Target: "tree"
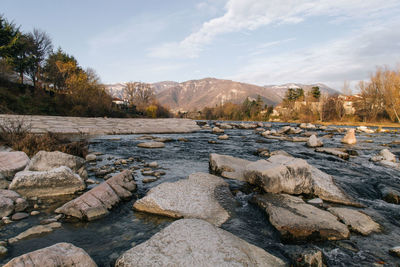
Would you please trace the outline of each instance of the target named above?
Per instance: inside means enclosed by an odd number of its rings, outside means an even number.
[[[147,106],[154,100],[155,96],[155,94],[153,88],[148,84],[140,82],[127,82],[124,89],[125,95],[131,103],[135,105],[139,109],[143,109]]]
[[[12,57],[12,52],[15,48],[15,46],[19,39],[21,35],[21,31],[20,33],[19,28],[14,23],[10,22],[1,15],[0,16],[0,58],[7,58]]]
[[[71,71],[80,71],[81,69],[78,65],[77,60],[72,56],[67,54],[60,47],[55,53],[51,53],[48,57],[45,62],[43,74],[44,76],[44,80],[52,87],[57,90],[62,90],[66,89],[66,81],[68,78],[68,76],[72,74]]]
[[[352,94],[352,90],[350,86],[350,83],[348,81],[344,81],[344,83],[342,89],[342,93],[347,96],[353,95]]]
[[[319,99],[321,95],[320,88],[317,86],[313,87],[312,87],[310,92],[312,96],[313,97],[317,100],[319,100]]]
[[[52,51],[52,43],[50,38],[46,32],[39,30],[35,28],[31,34],[30,32],[27,36],[31,43],[31,57],[32,63],[29,69],[28,68],[28,73],[32,80],[34,87],[36,87],[38,81],[40,83],[40,75],[46,58]]]
[[[17,40],[15,44],[11,50],[11,57],[9,57],[9,61],[14,70],[19,74],[20,79],[20,83],[23,84],[24,80],[24,74],[27,73],[34,63],[33,64],[33,59],[31,51],[32,51],[32,45],[33,45],[30,39],[27,35],[21,35]]]

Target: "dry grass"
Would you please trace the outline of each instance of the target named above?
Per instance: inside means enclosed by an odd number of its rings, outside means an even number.
[[[41,150],[50,151],[58,151],[82,157],[86,156],[88,152],[88,145],[87,138],[83,135],[79,137],[79,141],[72,141],[65,137],[59,134],[50,133],[42,134],[34,134],[30,133],[31,126],[29,122],[26,122],[22,116],[19,120],[3,120],[0,124],[0,144],[8,146],[17,151],[24,151],[28,156],[32,156]]]

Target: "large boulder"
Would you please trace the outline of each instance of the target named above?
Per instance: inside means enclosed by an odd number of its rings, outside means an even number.
[[[26,169],[28,171],[47,171],[63,166],[70,168],[73,172],[77,173],[84,164],[85,163],[85,159],[72,155],[57,151],[51,152],[43,151],[39,151],[31,160],[29,164]]]
[[[65,215],[77,218],[81,220],[86,220],[91,221],[102,217],[108,214],[108,210],[109,210],[123,199],[128,199],[132,196],[131,191],[136,190],[136,184],[133,179],[131,171],[125,170],[85,193],[79,197],[66,203],[54,211],[57,213],[61,213]]]
[[[24,198],[23,198],[17,193],[11,190],[8,190],[0,189],[0,218],[7,216],[13,213],[14,212],[19,212],[25,210],[28,206],[28,204]]]
[[[317,138],[315,134],[314,134],[310,136],[306,144],[309,147],[319,147],[323,146],[323,142],[319,139]]]
[[[23,266],[38,267],[54,267],[63,266],[86,267],[96,267],[96,264],[91,258],[84,250],[73,245],[69,243],[57,243],[57,244],[41,249],[27,253],[13,259],[7,263],[4,267],[19,267]]]
[[[355,133],[355,129],[351,128],[347,130],[347,132],[341,141],[342,143],[352,145],[352,144],[356,144],[357,140],[356,139]]]
[[[347,239],[349,236],[349,232],[348,228],[337,220],[337,217],[326,211],[317,208],[311,205],[307,204],[300,198],[284,194],[272,194],[268,193],[261,195],[256,195],[253,199],[258,205],[266,211],[269,216],[269,220],[274,227],[279,231],[283,239],[288,240],[334,240]]]
[[[247,181],[252,184],[256,184],[261,187],[267,192],[276,193],[284,192],[290,194],[312,193],[311,167],[305,160],[297,158],[283,156],[281,155],[271,156],[268,160],[261,160],[248,164],[244,172]]]
[[[203,219],[218,226],[222,224],[229,219],[230,215],[221,205],[219,199],[225,203],[234,202],[233,197],[229,190],[228,184],[223,179],[213,175],[205,173],[195,173],[188,176],[188,179],[183,179],[173,183],[167,182],[161,184],[149,190],[145,197],[136,201],[133,206],[135,210],[158,214],[176,218],[196,218]]]
[[[116,267],[140,266],[272,266],[287,266],[282,260],[232,234],[205,221],[196,219],[183,219],[174,222],[142,244],[136,246],[122,254],[116,262]]]
[[[350,229],[363,235],[368,235],[374,232],[380,232],[380,225],[375,222],[367,215],[359,211],[346,208],[332,207],[327,210],[336,216],[348,226],[350,227]]]
[[[222,155],[214,153],[211,153],[209,163],[210,170],[214,173],[226,178],[244,181],[244,175],[243,173],[247,165],[252,162],[242,159],[226,155]]]
[[[17,172],[22,170],[28,165],[29,161],[29,157],[23,152],[18,151],[16,152],[0,152],[0,177],[2,177],[8,180],[12,180],[12,179]]]
[[[84,190],[87,187],[81,177],[73,172],[69,167],[64,166],[46,171],[26,171],[18,172],[15,176],[9,187],[9,189],[13,190],[26,197],[49,197],[73,194],[78,191]]]

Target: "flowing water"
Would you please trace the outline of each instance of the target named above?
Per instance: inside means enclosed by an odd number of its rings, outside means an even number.
[[[238,203],[231,211],[232,217],[220,227],[248,241],[289,262],[293,261],[294,252],[315,248],[323,251],[329,266],[399,266],[400,260],[388,254],[389,248],[400,245],[400,205],[390,204],[382,200],[378,185],[384,184],[400,190],[400,171],[378,165],[369,161],[370,157],[386,147],[385,144],[399,138],[399,134],[383,133],[369,135],[363,133],[357,135],[358,143],[350,147],[360,154],[345,161],[334,156],[318,153],[301,143],[265,139],[251,130],[224,130],[230,136],[229,140],[217,140],[217,135],[205,130],[189,134],[162,134],[153,136],[171,138],[175,140],[167,143],[164,149],[144,149],[136,146],[142,140],[136,140],[140,135],[101,136],[91,139],[90,150],[104,153],[96,167],[112,164],[115,160],[135,157],[135,161],[129,163],[127,167],[142,166],[144,162],[157,161],[162,170],[166,172],[158,181],[146,184],[142,183],[143,177],[139,171],[135,172],[138,188],[133,199],[127,202],[123,202],[111,210],[108,216],[93,222],[64,222],[62,227],[49,234],[35,238],[20,241],[8,246],[9,252],[7,256],[0,260],[1,265],[14,257],[59,242],[69,242],[84,249],[101,266],[112,266],[118,256],[133,246],[145,241],[172,222],[170,218],[133,211],[131,206],[135,200],[145,195],[150,188],[164,182],[182,179],[195,172],[208,172],[209,153],[219,153],[252,160],[261,159],[255,152],[260,148],[267,148],[271,151],[276,150],[284,150],[295,157],[302,158],[323,171],[334,176],[336,182],[343,190],[366,206],[363,210],[382,226],[382,232],[365,237],[353,232],[349,240],[282,244],[279,234],[269,222],[266,214],[256,206],[248,202],[253,193],[252,188],[244,183],[226,179]],[[53,216],[48,210],[37,216],[31,216],[27,219],[3,226],[0,233],[0,241],[12,237],[32,226],[39,224],[40,220]],[[347,147],[339,143],[343,134],[336,134],[330,139],[323,139],[325,147]],[[399,157],[400,145],[389,148]],[[281,127],[285,124],[274,123],[273,128]],[[89,178],[96,179],[93,172],[89,172]],[[216,140],[218,144],[209,144],[208,140]],[[189,142],[175,141],[183,137]],[[320,135],[325,134],[319,130]]]

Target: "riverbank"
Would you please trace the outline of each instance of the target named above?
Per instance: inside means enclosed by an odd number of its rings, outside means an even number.
[[[4,123],[16,121],[23,123],[27,127],[31,133],[43,134],[45,133],[68,134],[103,135],[128,134],[136,134],[175,133],[188,133],[201,130],[194,120],[170,118],[166,119],[144,119],[118,118],[96,117],[97,118],[77,117],[51,116],[25,115],[8,115],[2,114],[0,117],[0,123],[4,124]]]

